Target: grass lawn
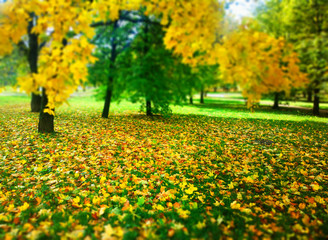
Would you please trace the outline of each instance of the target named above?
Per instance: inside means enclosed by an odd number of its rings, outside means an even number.
[[[173,107],[174,114],[170,118],[148,117],[138,113],[139,105],[126,102],[112,105],[110,119],[100,118],[103,103],[94,101],[92,97],[75,97],[70,100],[70,105],[59,108],[56,113],[55,126],[56,134],[44,135],[36,133],[38,114],[29,113],[29,98],[22,96],[0,96],[0,239],[171,239],[283,239],[328,238],[328,119],[324,117],[312,117],[301,109],[284,109],[275,112],[265,105],[251,114],[239,99],[208,98],[203,106],[199,104]]]

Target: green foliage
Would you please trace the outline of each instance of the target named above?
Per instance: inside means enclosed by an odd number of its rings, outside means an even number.
[[[290,36],[291,41],[296,45],[302,61],[302,67],[308,74],[311,80],[311,84],[310,87],[314,89],[316,88],[323,89],[323,84],[327,79],[326,73],[328,64],[328,2],[325,0],[314,0],[312,1],[301,0],[297,1],[283,1],[285,9],[285,24]]]
[[[283,21],[282,15],[284,14],[283,9],[282,1],[280,0],[269,0],[265,2],[262,2],[258,8],[256,10],[256,20],[259,22],[261,30],[277,38],[283,36],[283,37],[287,37],[286,27]]]
[[[97,33],[93,40],[97,47],[94,56],[98,58],[98,60],[96,63],[89,67],[89,74],[88,79],[90,84],[94,86],[99,86],[98,90],[96,95],[97,99],[105,99],[106,91],[108,87],[112,89],[112,95],[113,99],[118,99],[123,92],[122,85],[117,76],[117,71],[120,71],[120,66],[116,63],[111,62],[125,52],[123,51],[128,47],[130,43],[133,39],[131,39],[131,34],[133,34],[133,24],[122,21],[118,21],[117,27],[112,26],[115,24],[107,26],[98,27],[96,30]],[[115,44],[115,57],[112,57],[112,49]],[[111,78],[111,81],[108,80]]]
[[[0,55],[0,73],[1,71],[0,80],[0,86],[15,86],[17,77],[27,73],[28,71],[27,61],[26,58],[22,52],[17,48],[10,54],[2,57]]]
[[[219,77],[220,73],[219,72],[219,67],[216,65],[203,65],[205,66],[200,66],[193,70],[195,71],[193,75],[196,81],[195,80],[196,89],[200,91],[204,91],[209,88],[213,86],[215,86],[221,83],[222,83],[222,81]]]
[[[184,83],[177,78],[178,74],[179,59],[173,57],[171,51],[166,50],[163,44],[162,38],[164,33],[161,27],[155,24],[152,25],[145,23],[138,30],[138,34],[128,50],[118,57],[118,77],[130,99],[133,102],[142,102],[141,108],[144,109],[146,100],[151,101],[153,105],[152,112],[167,115],[171,112],[169,105],[171,102],[178,103],[184,98],[185,94],[182,83]]]

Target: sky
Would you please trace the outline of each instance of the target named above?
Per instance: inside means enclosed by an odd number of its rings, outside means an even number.
[[[229,7],[228,12],[232,13],[239,21],[242,17],[248,16],[252,16],[252,12],[256,7],[260,1],[258,0],[237,0]]]

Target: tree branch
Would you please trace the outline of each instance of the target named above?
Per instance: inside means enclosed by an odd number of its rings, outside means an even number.
[[[162,25],[158,22],[149,20],[148,18],[136,18],[138,19],[131,18],[127,16],[121,16],[118,20],[131,22],[134,23],[146,23],[158,25]],[[112,21],[105,21],[107,22],[99,21],[101,22],[97,22],[90,25],[92,27],[110,26],[111,25],[115,23]]]

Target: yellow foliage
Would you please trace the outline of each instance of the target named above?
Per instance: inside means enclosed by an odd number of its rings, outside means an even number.
[[[212,52],[215,45],[217,33],[221,31],[221,27],[220,23],[223,17],[224,11],[224,1],[208,0],[199,1],[197,0],[172,0],[161,1],[151,0],[153,1],[143,0],[142,3],[147,9],[146,14],[153,14],[158,16],[162,16],[161,23],[166,26],[170,18],[170,24],[166,28],[166,33],[164,37],[164,44],[168,49],[172,49],[174,53],[182,56],[184,63],[195,65],[205,63],[212,60],[209,53]],[[204,53],[195,55],[197,54],[194,53]]]
[[[285,39],[281,38],[277,39],[263,32],[259,32],[255,30],[249,24],[243,26],[237,31],[233,32],[225,37],[222,45],[218,45],[213,53],[218,60],[220,67],[222,77],[225,81],[238,83],[243,90],[243,96],[248,98],[248,106],[250,107],[259,101],[262,95],[271,92],[279,92],[284,91],[288,94],[291,88],[304,86],[308,81],[306,75],[300,71],[298,64],[299,60],[297,55],[293,50],[293,46],[287,43]]]
[[[27,32],[29,22],[32,20],[31,13],[34,13],[38,18],[32,30],[33,33],[39,35],[40,40],[49,42],[42,49],[39,54],[39,58],[38,73],[25,76],[18,78],[18,83],[26,93],[37,92],[40,87],[44,88],[48,98],[48,105],[49,109],[45,110],[50,114],[54,114],[53,109],[64,102],[87,77],[87,64],[96,60],[91,56],[94,46],[88,42],[87,38],[93,37],[94,31],[91,27],[93,12],[89,10],[91,6],[90,2],[70,1],[51,1],[29,0],[21,0],[19,1],[12,1],[5,3],[1,9],[0,28],[1,39],[0,42],[0,55],[9,54],[12,49],[12,44],[17,44]],[[66,34],[70,31],[74,31],[80,37],[77,39],[67,39]],[[63,44],[63,39],[67,40],[67,44]]]

